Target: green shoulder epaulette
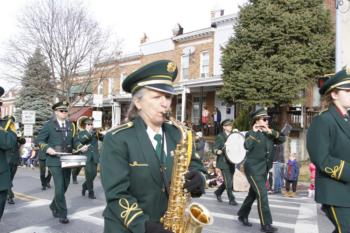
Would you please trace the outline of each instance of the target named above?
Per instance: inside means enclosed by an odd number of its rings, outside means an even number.
[[[133,127],[134,123],[133,122],[130,122],[114,127],[107,131],[108,134],[109,132],[114,135],[115,134],[125,129]]]
[[[318,115],[320,115],[325,112],[328,111],[328,108],[321,110]]]

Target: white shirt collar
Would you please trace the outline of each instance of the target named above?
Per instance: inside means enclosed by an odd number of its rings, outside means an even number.
[[[154,137],[156,134],[160,134],[164,140],[164,148],[165,152],[167,152],[167,148],[166,139],[167,138],[163,137],[163,131],[161,127],[159,132],[156,132],[149,127],[147,127],[146,131],[149,137],[151,142],[154,149],[156,148],[157,142],[154,138]]]

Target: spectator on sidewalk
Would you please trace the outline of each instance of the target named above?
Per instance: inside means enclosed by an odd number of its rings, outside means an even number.
[[[205,152],[204,148],[205,150],[205,143],[206,143],[204,138],[203,137],[203,136],[202,132],[196,132],[195,142],[195,146],[196,152],[202,161],[204,158]]]
[[[299,167],[296,160],[296,154],[294,153],[292,153],[289,158],[285,171],[285,176],[284,174],[286,185],[286,192],[285,196],[292,197],[294,197],[296,194],[297,183],[299,174]],[[290,185],[292,185],[292,193],[290,190]]]
[[[313,198],[315,195],[315,184],[316,168],[315,166],[311,161],[309,165],[310,177],[310,183],[308,191],[308,196],[309,198]]]
[[[274,150],[273,169],[274,183],[273,188],[273,193],[276,194],[280,193],[282,192],[283,184],[283,173],[285,161],[284,156],[284,144],[276,144],[278,145],[274,145]]]

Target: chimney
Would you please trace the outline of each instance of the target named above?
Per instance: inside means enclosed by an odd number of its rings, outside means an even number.
[[[177,23],[172,30],[173,35],[174,37],[179,35],[183,34],[183,27],[178,23]]]
[[[217,18],[223,16],[224,14],[224,9],[213,9],[211,12],[211,19]]]

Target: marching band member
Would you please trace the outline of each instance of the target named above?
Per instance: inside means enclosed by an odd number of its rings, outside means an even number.
[[[98,147],[98,140],[103,141],[103,135],[93,129],[93,117],[86,117],[82,121],[83,130],[80,131],[78,135],[79,141],[84,145],[89,145],[88,149],[86,153],[87,159],[85,169],[85,181],[82,185],[82,194],[84,197],[87,190],[89,199],[96,199],[93,188],[93,182],[97,174],[97,166],[99,162],[99,156],[100,158]]]
[[[226,118],[221,124],[223,128],[223,132],[219,133],[216,138],[213,147],[214,154],[217,154],[216,167],[220,169],[223,175],[224,181],[218,188],[215,192],[214,192],[219,202],[222,202],[221,194],[226,190],[229,200],[229,204],[234,206],[238,205],[233,194],[233,177],[235,170],[235,164],[232,163],[227,159],[226,154],[224,147],[225,147],[225,143],[228,137],[232,133],[233,125],[233,121]]]
[[[11,186],[13,186],[13,181],[15,175],[17,171],[18,166],[21,164],[21,159],[20,152],[21,146],[23,146],[26,142],[25,138],[19,135],[17,137],[17,142],[16,146],[11,149],[6,151],[7,160],[9,164],[11,182],[12,184]],[[8,204],[15,204],[14,200],[14,194],[11,187],[8,192]],[[11,121],[12,127],[13,127],[13,131],[16,131],[14,123],[15,123],[15,118],[12,116],[6,116],[2,119],[6,122]]]
[[[350,145],[350,127],[349,120],[350,98],[350,66],[346,66],[332,77],[326,81],[319,91],[325,101],[328,108],[313,119],[307,135],[307,148],[311,161],[316,166],[315,201],[322,204],[322,209],[336,228],[333,232],[341,233],[350,232],[350,159],[349,155]]]
[[[80,151],[86,151],[89,146],[81,145],[77,137],[77,133],[75,125],[68,120],[68,109],[69,103],[65,101],[56,103],[52,106],[55,116],[45,123],[42,128],[37,137],[37,143],[43,151],[47,153],[46,163],[53,177],[55,189],[55,194],[50,206],[53,216],[59,218],[59,222],[64,224],[69,223],[67,216],[67,209],[66,200],[64,195],[69,185],[71,173],[71,168],[62,168],[59,156],[59,152],[68,153],[72,153],[74,148],[80,148]]]
[[[238,212],[238,220],[245,226],[253,226],[248,220],[248,217],[255,199],[257,199],[258,204],[257,204],[261,227],[261,232],[273,233],[278,229],[272,226],[272,218],[268,201],[268,194],[266,186],[266,182],[268,171],[272,168],[273,156],[272,150],[274,144],[282,144],[285,140],[285,136],[270,128],[268,124],[268,115],[266,109],[262,108],[254,111],[250,114],[252,126],[252,129],[246,133],[245,138],[244,146],[247,151],[246,155],[246,159],[244,163],[244,170],[250,186],[248,194]]]
[[[105,192],[107,204],[103,214],[105,223],[104,228],[104,233],[126,233],[130,232],[163,233],[172,233],[168,230],[165,230],[160,221],[168,206],[168,194],[169,182],[171,178],[173,159],[170,152],[175,149],[180,140],[180,132],[177,127],[166,122],[165,113],[170,110],[172,97],[174,93],[173,83],[177,74],[177,67],[173,62],[166,60],[159,60],[142,67],[128,76],[122,84],[124,90],[132,94],[132,101],[128,115],[129,122],[110,130],[104,138],[101,154],[101,180]],[[199,159],[192,154],[192,159],[190,165],[190,171],[185,175],[186,181],[184,187],[192,196],[199,197],[204,191],[205,179],[199,171],[205,171]]]
[[[6,155],[6,151],[10,150],[16,147],[17,141],[17,137],[16,132],[12,130],[9,126],[11,124],[11,120],[5,121],[4,121],[0,119],[0,222],[2,217],[4,210],[7,198],[8,191],[11,187],[11,182],[9,165],[7,161]],[[4,94],[4,90],[1,86],[0,89],[0,97]]]

